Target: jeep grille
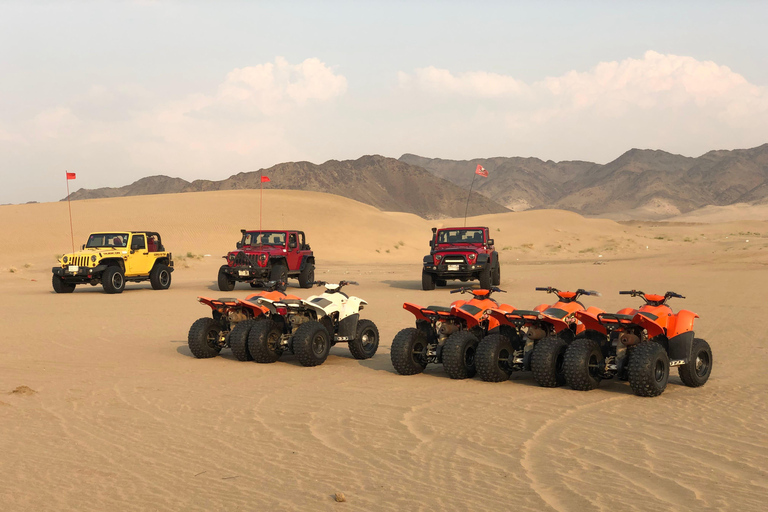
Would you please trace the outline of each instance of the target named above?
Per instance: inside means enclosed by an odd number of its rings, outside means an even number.
[[[452,256],[447,256],[443,258],[443,263],[448,264],[467,264],[465,256],[459,255],[450,255]]]
[[[90,256],[75,256],[68,259],[66,266],[71,265],[82,267],[88,267],[90,263]]]
[[[233,261],[234,266],[257,266],[257,260],[256,256],[250,256],[242,252],[238,252],[235,257],[234,262]]]

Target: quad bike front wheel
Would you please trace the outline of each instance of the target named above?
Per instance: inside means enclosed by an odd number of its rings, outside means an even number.
[[[375,324],[370,320],[363,319],[358,321],[355,339],[348,342],[349,350],[356,359],[367,359],[373,357],[378,349],[379,341],[379,331]]]
[[[209,317],[205,317],[197,320],[193,323],[188,334],[188,346],[195,358],[211,358],[217,356],[221,350],[218,341],[221,329],[216,321]]]
[[[534,378],[539,385],[543,387],[558,387],[564,385],[566,381],[563,367],[564,363],[565,353],[568,346],[564,340],[556,336],[550,336],[536,342],[531,357],[531,368]]]
[[[476,354],[479,342],[476,336],[468,331],[457,331],[449,336],[443,345],[442,354],[442,359],[445,371],[451,379],[464,379],[473,377],[476,372]]]
[[[422,373],[427,366],[426,355],[428,343],[426,334],[422,331],[416,328],[406,328],[397,333],[393,341],[391,347],[391,361],[394,368],[400,375],[412,375]]]
[[[669,375],[669,360],[667,352],[661,344],[651,341],[643,341],[635,347],[629,359],[628,365],[628,380],[633,391],[636,395],[646,397],[653,397],[661,395],[667,386]]]
[[[513,355],[513,347],[511,342],[506,336],[499,334],[492,334],[483,338],[478,345],[476,355],[476,366],[477,372],[481,379],[486,382],[502,382],[508,380],[512,371],[510,360]]]
[[[229,335],[229,344],[233,354],[238,361],[253,361],[248,342],[250,333],[254,326],[257,324],[258,320],[249,319],[237,323],[231,331]]]
[[[677,368],[679,376],[685,385],[689,387],[700,387],[706,383],[711,373],[713,360],[711,348],[707,342],[702,339],[694,338],[689,362]]]
[[[281,327],[270,319],[263,319],[256,322],[250,331],[248,339],[248,346],[250,354],[255,362],[264,364],[277,362],[283,351],[280,347],[280,342],[283,332]]]
[[[323,325],[316,321],[310,321],[300,325],[293,336],[292,343],[293,351],[300,363],[304,366],[308,367],[317,366],[325,362],[328,356],[331,345],[331,339],[327,330]]]
[[[602,371],[605,365],[604,358],[599,344],[594,340],[587,338],[578,338],[572,342],[565,352],[563,362],[563,370],[566,382],[573,390],[586,391],[595,389],[599,384],[602,379]]]

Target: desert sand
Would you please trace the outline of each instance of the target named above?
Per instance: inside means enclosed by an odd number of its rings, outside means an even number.
[[[0,343],[0,499],[2,510],[613,510],[763,510],[768,496],[768,341],[763,316],[768,285],[768,221],[647,222],[618,223],[559,211],[509,213],[468,219],[468,225],[489,225],[502,258],[502,301],[526,309],[546,300],[534,286],[597,289],[604,295],[584,301],[610,311],[634,304],[616,293],[629,287],[657,293],[673,290],[688,297],[670,304],[697,312],[696,334],[710,341],[715,368],[707,385],[696,389],[683,386],[673,369],[666,392],[658,398],[635,397],[625,382],[605,381],[594,392],[538,388],[528,373],[515,374],[509,382],[453,381],[435,364],[417,376],[397,376],[390,365],[389,347],[396,331],[413,325],[413,317],[402,309],[403,301],[446,305],[457,298],[446,289],[420,290],[420,267],[432,227],[464,222],[460,220],[428,221],[412,215],[382,212],[351,200],[319,193],[267,190],[264,194],[264,227],[304,229],[317,257],[317,279],[360,281],[351,292],[370,302],[363,313],[380,327],[381,345],[373,360],[355,361],[343,344],[333,348],[325,365],[304,369],[290,355],[271,365],[235,361],[228,349],[215,359],[196,360],[185,344],[190,324],[211,311],[196,301],[197,295],[246,297],[252,290],[240,284],[233,292],[219,292],[214,281],[221,258],[239,238],[239,228],[258,228],[258,191],[229,191],[78,201],[72,203],[76,245],[82,244],[89,231],[112,229],[157,229],[177,260],[170,291],[152,291],[148,283],[129,284],[123,294],[111,296],[87,285],[66,296],[52,293],[50,278],[56,255],[71,251],[66,202],[0,207],[0,303],[4,333]],[[314,292],[294,287],[289,292],[307,297]],[[346,495],[345,504],[333,500],[336,492]]]

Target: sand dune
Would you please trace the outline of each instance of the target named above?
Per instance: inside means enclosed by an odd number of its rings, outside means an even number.
[[[196,295],[219,295],[214,282],[221,255],[232,248],[241,228],[258,226],[258,192],[232,191],[82,201],[72,205],[78,242],[92,229],[156,228],[174,254],[212,255],[178,262],[170,291],[152,291],[148,284],[130,285],[122,295],[106,296],[98,286],[59,296],[51,292],[50,268],[70,244],[66,203],[0,206],[0,304],[5,332],[0,343],[0,498],[6,510],[463,510],[762,510],[768,491],[768,342],[761,320],[763,290],[768,289],[768,222],[693,223],[619,223],[557,211],[536,211],[483,216],[466,222],[490,225],[503,261],[501,301],[528,308],[545,299],[534,286],[587,287],[604,292],[588,303],[612,311],[628,304],[615,293],[622,288],[680,292],[688,297],[672,304],[699,313],[695,331],[712,344],[716,366],[708,384],[698,389],[684,387],[674,371],[664,395],[649,400],[632,395],[626,382],[605,382],[594,392],[538,388],[529,374],[514,375],[510,382],[451,381],[437,365],[412,378],[393,374],[388,349],[395,332],[414,323],[401,302],[448,304],[457,297],[444,290],[420,291],[419,273],[431,226],[448,225],[456,220],[427,221],[408,214],[385,213],[353,201],[315,192],[265,191],[265,226],[304,228],[318,259],[318,278],[359,280],[353,292],[371,303],[363,313],[378,324],[383,339],[376,358],[356,362],[343,346],[335,347],[324,366],[304,369],[290,356],[272,365],[236,362],[227,350],[214,360],[194,360],[185,344],[189,324],[210,311],[196,302]],[[251,290],[239,287],[228,294],[243,297]],[[335,503],[333,493],[344,492],[347,503]],[[291,288],[292,293],[307,297],[312,291]]]

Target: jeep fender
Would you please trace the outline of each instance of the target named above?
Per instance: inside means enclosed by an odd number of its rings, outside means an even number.
[[[106,269],[109,266],[119,266],[122,271],[125,272],[125,264],[123,258],[110,258],[101,260],[100,265],[95,268],[103,267],[102,271]],[[94,269],[94,273],[96,272]]]
[[[277,264],[281,264],[285,265],[288,269],[290,272],[290,269],[285,258],[281,256],[274,256],[276,257],[271,257],[270,256],[268,264],[273,266]]]
[[[598,332],[604,335],[607,335],[607,330],[598,319],[598,312],[576,311],[573,315],[583,324],[586,331],[593,331]]]
[[[491,259],[488,254],[482,253],[478,255],[476,263],[477,264],[483,264],[492,263]]]
[[[434,264],[434,259],[432,255],[428,255],[423,257],[423,262],[425,265],[427,264],[430,265]]]
[[[668,354],[670,360],[684,360],[688,362],[691,353],[694,336],[694,331],[688,331],[677,335],[668,339]]]
[[[699,318],[699,315],[687,310],[680,310],[676,315],[672,316],[669,320],[667,329],[668,333],[667,334],[669,338],[671,338],[690,331],[693,331],[693,326],[695,318]]]
[[[302,271],[305,269],[308,264],[315,264],[315,259],[313,255],[303,255],[299,270]]]
[[[156,259],[154,264],[153,265],[153,269],[159,264],[163,264],[169,267],[168,271],[173,273],[174,269],[170,264],[170,262],[168,257],[162,257]]]

